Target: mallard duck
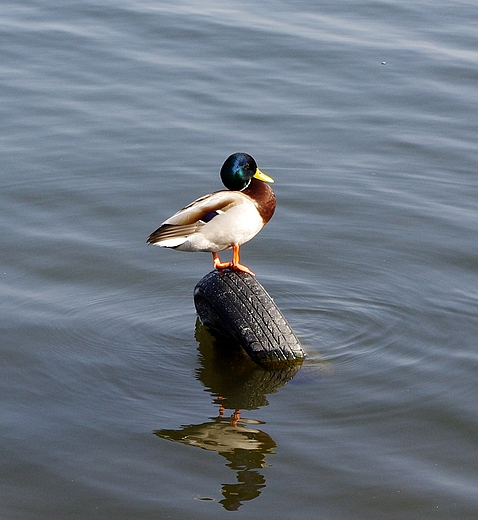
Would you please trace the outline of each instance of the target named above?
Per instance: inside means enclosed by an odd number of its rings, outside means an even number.
[[[214,268],[219,269],[230,268],[253,275],[252,271],[240,262],[240,246],[253,238],[273,216],[276,205],[276,199],[273,190],[267,183],[274,183],[273,179],[259,170],[254,159],[246,153],[235,153],[226,159],[220,171],[222,181],[227,190],[218,191],[199,198],[167,219],[161,226],[148,237],[147,243],[182,251],[197,252],[212,252]],[[221,262],[217,253],[232,248],[233,253],[231,262]]]

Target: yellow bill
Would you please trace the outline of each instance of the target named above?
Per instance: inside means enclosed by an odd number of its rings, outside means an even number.
[[[274,180],[270,177],[257,168],[255,173],[253,177],[264,182],[270,183],[274,183]]]

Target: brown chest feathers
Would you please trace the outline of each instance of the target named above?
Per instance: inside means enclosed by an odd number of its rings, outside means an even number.
[[[270,186],[266,183],[256,179],[252,179],[250,185],[241,193],[243,193],[253,199],[256,204],[259,213],[263,220],[265,225],[272,217],[275,211],[276,205],[276,198],[274,192]]]

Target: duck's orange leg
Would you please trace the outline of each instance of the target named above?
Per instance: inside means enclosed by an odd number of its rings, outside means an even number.
[[[231,263],[229,262],[221,262],[221,261],[217,253],[215,252],[212,253],[213,257],[213,262],[214,268],[218,269],[222,269],[227,268],[231,266]]]
[[[255,276],[255,274],[246,266],[240,263],[240,246],[234,245],[233,248],[233,258],[231,263],[231,267],[236,270],[245,272],[253,276]]]
[[[215,252],[212,253],[213,257],[213,263],[215,268],[218,269],[231,268],[235,270],[244,272],[254,276],[256,275],[246,266],[240,263],[240,257],[239,252],[241,247],[237,245],[232,245],[233,253],[233,257],[231,262],[221,262],[219,257],[217,253]]]

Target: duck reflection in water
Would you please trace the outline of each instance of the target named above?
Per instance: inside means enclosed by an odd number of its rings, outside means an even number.
[[[197,370],[197,377],[212,395],[218,407],[218,415],[203,423],[184,426],[177,430],[155,430],[155,434],[162,438],[178,442],[210,451],[214,451],[226,459],[226,466],[236,472],[237,483],[228,483],[220,485],[223,498],[220,502],[225,509],[230,511],[237,510],[244,502],[257,498],[266,484],[265,478],[260,470],[267,465],[266,456],[275,453],[276,443],[268,434],[258,428],[263,422],[242,417],[240,411],[257,409],[268,405],[267,394],[273,393],[293,378],[300,365],[278,370],[265,370],[249,360],[240,347],[227,339],[219,339],[211,336],[198,320],[196,324],[196,338],[199,343],[199,358],[200,366]],[[231,416],[226,417],[226,410],[232,410]]]

